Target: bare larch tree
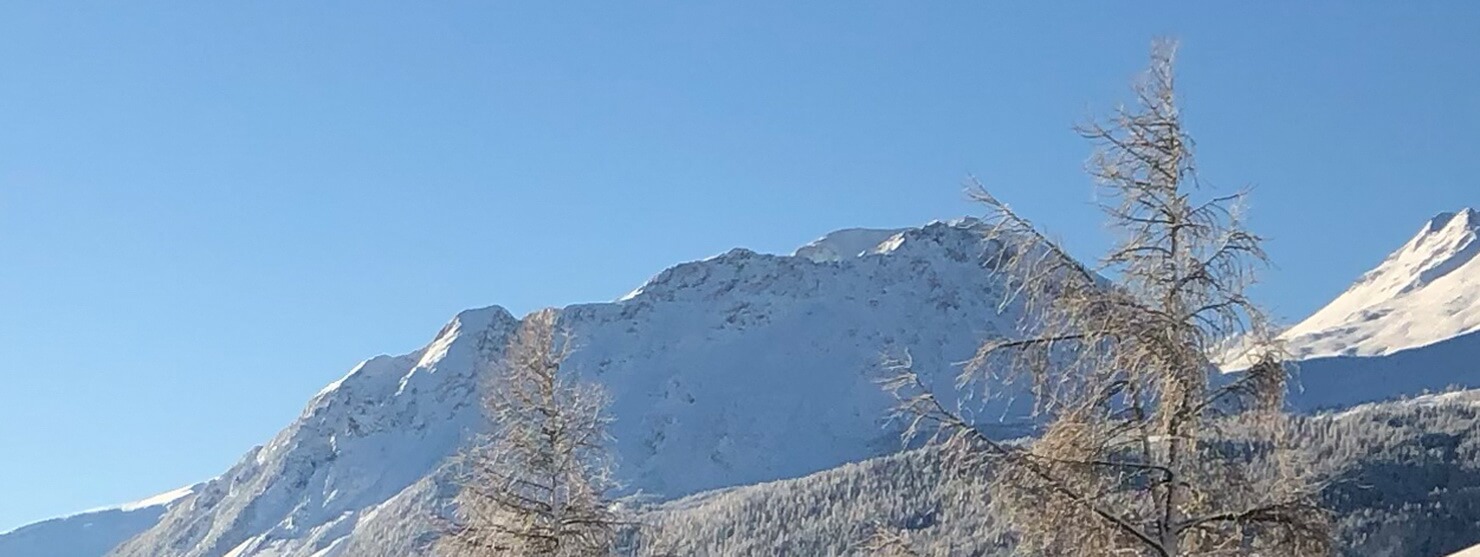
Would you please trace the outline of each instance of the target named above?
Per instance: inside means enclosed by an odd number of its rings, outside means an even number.
[[[1174,91],[1174,43],[1159,40],[1152,49],[1150,68],[1134,83],[1135,104],[1118,109],[1108,121],[1082,125],[1076,130],[1097,146],[1088,166],[1117,242],[1097,266],[1082,265],[1028,221],[977,185],[976,197],[985,204],[994,235],[1012,248],[995,263],[1017,282],[1012,297],[1028,310],[1018,337],[988,340],[962,369],[954,396],[1009,396],[1014,390],[1031,392],[1042,430],[1031,442],[1005,443],[989,438],[959,403],[942,402],[906,362],[886,382],[912,435],[926,434],[945,445],[955,464],[992,473],[990,510],[1011,530],[1020,553],[1043,555],[1148,556],[1316,556],[1332,554],[1331,519],[1319,504],[1318,491],[1288,432],[1283,408],[1289,368],[1260,308],[1244,295],[1256,269],[1267,262],[1260,238],[1246,230],[1241,217],[1242,193],[1225,197],[1202,194]],[[1248,368],[1236,374],[1222,374],[1211,357],[1237,336]]]
[[[572,347],[571,339],[557,328],[557,312],[548,309],[529,314],[511,338],[501,360],[487,358],[482,402],[494,430],[459,462],[464,473],[452,525],[439,544],[439,553],[452,557],[500,555],[519,556],[580,557],[612,554],[615,535],[622,523],[607,496],[612,488],[612,460],[607,448],[607,396],[598,385],[577,380],[561,370]]]

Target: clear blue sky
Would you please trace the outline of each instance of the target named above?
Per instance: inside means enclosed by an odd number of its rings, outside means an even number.
[[[1009,9],[987,2],[921,3],[579,3],[544,4],[335,2],[8,2],[0,7],[0,531],[36,519],[134,499],[211,477],[289,422],[312,394],[366,356],[414,350],[459,309],[497,303],[516,310],[618,297],[667,265],[741,247],[782,253],[836,227],[911,225],[973,213],[958,184],[970,172],[1086,256],[1104,246],[1089,184],[1080,171],[1088,149],[1069,126],[1122,98],[1154,35],[1181,37],[1183,92],[1206,179],[1225,188],[1255,185],[1254,218],[1279,265],[1260,292],[1279,315],[1297,320],[1333,296],[1438,212],[1480,203],[1480,2],[1083,3]]]

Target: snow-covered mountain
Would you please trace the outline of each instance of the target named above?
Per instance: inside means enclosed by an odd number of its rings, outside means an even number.
[[[95,557],[102,555],[122,542],[157,523],[162,515],[178,501],[191,493],[197,486],[190,486],[122,505],[91,510],[69,516],[38,522],[0,535],[0,556]]]
[[[1452,213],[1442,213],[1429,221],[1409,241],[1326,306],[1281,335],[1299,364],[1298,386],[1289,397],[1297,409],[1308,411],[1337,408],[1365,402],[1460,388],[1480,388],[1480,256],[1480,213],[1471,208]]]
[[[882,421],[891,400],[875,385],[882,355],[909,351],[922,369],[949,373],[955,362],[966,359],[985,335],[1011,332],[1020,317],[1012,307],[998,308],[1009,284],[983,268],[1003,247],[984,239],[980,223],[969,219],[902,230],[849,230],[829,235],[789,256],[764,255],[741,249],[668,269],[617,302],[568,306],[559,312],[580,346],[568,363],[572,371],[605,384],[610,391],[620,478],[633,490],[663,498],[805,474],[898,449],[898,435]],[[315,396],[296,422],[164,514],[157,523],[111,553],[123,557],[367,555],[367,540],[386,535],[389,517],[435,509],[451,490],[438,468],[478,430],[481,421],[475,402],[474,363],[482,350],[495,358],[518,319],[499,307],[461,312],[428,346],[407,355],[369,359]]]
[[[618,301],[562,307],[560,321],[572,331],[579,347],[568,363],[571,370],[609,387],[620,476],[630,490],[663,498],[808,474],[898,449],[897,435],[882,419],[891,400],[874,384],[882,355],[910,353],[920,370],[945,382],[985,336],[1011,333],[1023,318],[1017,306],[999,307],[1010,281],[984,269],[1005,247],[984,239],[980,222],[966,219],[895,230],[851,229],[831,233],[785,257],[738,250],[669,268]],[[362,363],[314,396],[300,417],[266,444],[249,451],[233,468],[152,515],[103,516],[94,521],[115,540],[128,539],[109,554],[119,557],[316,557],[398,555],[429,540],[414,517],[442,511],[454,487],[442,466],[480,430],[474,363],[481,357],[496,358],[518,319],[500,307],[462,311],[423,348],[401,356],[378,356]],[[1417,237],[1326,308],[1288,332],[1290,344],[1303,358],[1303,391],[1291,396],[1298,409],[1315,409],[1378,400],[1480,380],[1480,265],[1475,262],[1478,215],[1465,210],[1430,221]],[[56,548],[74,536],[50,521],[0,536],[0,557],[64,554],[15,548]],[[33,545],[13,545],[23,532]]]
[[[1428,221],[1415,236],[1374,269],[1365,274],[1345,292],[1313,315],[1286,331],[1284,337],[1295,356],[1300,360],[1331,356],[1379,356],[1431,344],[1480,330],[1480,212],[1468,208],[1454,213],[1443,213]]]

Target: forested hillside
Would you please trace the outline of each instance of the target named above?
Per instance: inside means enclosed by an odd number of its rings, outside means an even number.
[[[1010,541],[986,514],[986,492],[981,476],[951,476],[945,472],[938,453],[927,448],[848,465],[805,477],[693,496],[648,510],[645,521],[653,526],[642,553],[651,555],[859,555],[870,533],[877,527],[900,529],[921,555],[1009,555]],[[1442,556],[1480,542],[1480,391],[1466,391],[1359,407],[1349,411],[1300,419],[1297,429],[1323,472],[1326,499],[1338,520],[1341,552],[1352,557],[1409,557]]]

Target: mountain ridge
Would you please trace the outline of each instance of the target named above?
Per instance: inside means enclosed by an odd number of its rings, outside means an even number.
[[[203,484],[196,484],[128,503],[91,509],[69,515],[43,520],[0,533],[0,557],[24,557],[44,555],[48,557],[96,557],[102,555],[132,536],[156,523],[170,508]]]
[[[952,363],[968,357],[985,335],[1014,331],[1020,315],[996,308],[1009,286],[1004,277],[983,272],[1001,243],[986,239],[977,220],[965,219],[909,229],[854,233],[889,240],[856,254],[836,236],[813,242],[813,255],[769,255],[741,249],[668,268],[619,301],[568,306],[559,310],[561,326],[571,329],[578,348],[567,363],[571,373],[606,384],[612,398],[613,432],[621,477],[633,491],[664,498],[809,473],[898,449],[897,432],[882,423],[890,399],[873,383],[882,353],[904,349],[922,355],[916,362],[948,374]],[[495,306],[462,312],[426,347],[405,355],[372,357],[317,394],[293,424],[162,516],[160,522],[112,551],[118,557],[312,556],[357,555],[387,515],[441,511],[450,492],[442,464],[482,429],[474,392],[479,358],[496,358],[518,319]]]
[[[572,373],[606,384],[613,396],[613,429],[622,477],[635,491],[663,499],[808,474],[899,449],[897,434],[882,421],[890,401],[873,382],[882,355],[906,352],[948,393],[955,363],[966,359],[984,337],[1011,334],[1024,320],[1020,305],[999,304],[1014,286],[1011,277],[986,272],[1007,246],[985,237],[982,222],[967,218],[902,229],[843,229],[823,236],[788,255],[761,254],[740,247],[712,257],[671,266],[616,301],[569,305],[559,310],[561,323],[575,332],[578,348],[569,362]],[[396,526],[407,517],[443,513],[455,487],[443,464],[483,427],[475,400],[479,360],[499,357],[502,345],[520,321],[499,305],[459,312],[426,346],[402,355],[368,358],[312,396],[300,416],[265,444],[249,451],[226,472],[166,506],[152,519],[127,522],[138,530],[109,554],[118,557],[333,557],[373,555],[376,545],[425,543],[427,534]],[[1480,377],[1480,369],[1454,368],[1455,354],[1480,361],[1480,331],[1435,339],[1422,349],[1340,356],[1309,349],[1301,383],[1309,388],[1290,397],[1295,408],[1308,411],[1440,389],[1456,378]],[[1326,308],[1369,283],[1391,288],[1398,269],[1423,280],[1418,288],[1395,287],[1409,296],[1471,276],[1480,217],[1470,209],[1431,219],[1416,236]],[[1406,382],[1392,383],[1392,374],[1417,367]],[[1356,378],[1381,388],[1351,388]]]

